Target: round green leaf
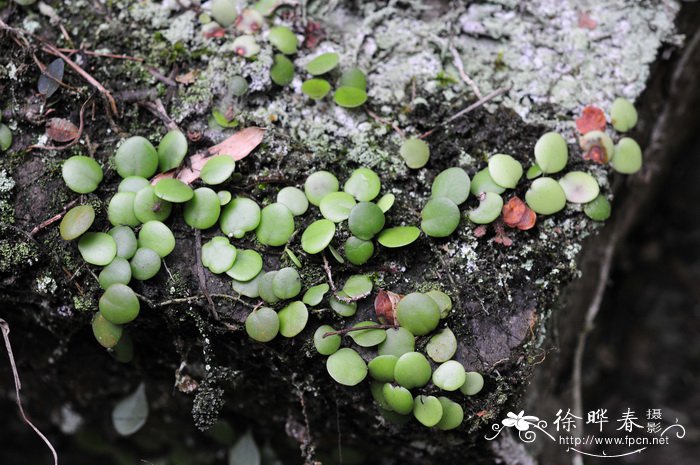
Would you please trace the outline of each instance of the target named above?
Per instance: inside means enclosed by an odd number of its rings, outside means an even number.
[[[321,75],[326,73],[330,71],[336,67],[339,61],[339,55],[331,52],[327,52],[320,55],[316,57],[308,63],[305,67],[306,71],[313,75]]]
[[[460,362],[453,360],[449,360],[438,366],[432,376],[432,381],[434,385],[446,391],[455,391],[461,387],[466,380],[465,369]]]
[[[534,211],[539,214],[547,215],[555,213],[563,209],[566,205],[566,196],[564,191],[559,183],[553,179],[545,177],[534,180],[526,193],[525,199],[528,206]]]
[[[345,243],[344,248],[345,255],[348,260],[351,263],[358,266],[367,262],[372,256],[374,252],[374,245],[372,241],[360,239],[354,236],[350,236]]]
[[[408,329],[401,327],[397,328],[391,328],[386,330],[387,337],[385,341],[378,346],[378,355],[392,355],[399,357],[406,353],[414,351],[415,343],[415,337]]]
[[[266,303],[273,304],[279,302],[280,299],[274,294],[273,285],[273,280],[278,271],[272,271],[267,273],[261,272],[263,276],[259,279],[258,286],[258,292],[260,296]]]
[[[273,246],[281,246],[287,243],[291,237],[294,231],[294,219],[292,214],[288,208],[280,203],[274,203],[262,209],[261,214],[260,222],[256,230],[256,236],[258,241],[264,245]]]
[[[291,211],[294,216],[298,216],[302,215],[307,211],[309,204],[308,200],[303,191],[295,187],[288,186],[279,191],[277,197],[277,202],[283,204]]]
[[[67,186],[73,191],[77,193],[84,194],[92,192],[96,189],[103,178],[103,172],[101,167],[94,159],[84,156],[73,156],[64,162],[62,169],[62,176]]]
[[[357,345],[364,347],[372,347],[378,345],[386,339],[386,332],[382,329],[369,329],[365,330],[351,331],[348,334]],[[353,328],[378,325],[377,323],[372,321],[363,321],[353,326]]]
[[[322,325],[314,332],[314,345],[319,354],[324,355],[331,355],[338,351],[341,344],[341,337],[338,335],[331,335],[324,338],[324,334],[335,331],[335,329],[329,325]]]
[[[113,226],[124,225],[135,227],[139,225],[141,221],[135,216],[134,207],[136,195],[131,192],[117,192],[110,200],[107,212],[109,221]]]
[[[133,256],[137,249],[137,239],[132,229],[127,226],[118,226],[111,229],[108,233],[115,241],[117,249],[116,256],[122,258],[129,259]]]
[[[379,208],[385,213],[389,210],[390,210],[394,203],[395,202],[395,198],[394,194],[388,193],[381,197],[376,203]]]
[[[336,223],[340,223],[348,218],[352,209],[357,203],[354,197],[346,192],[331,192],[323,197],[319,205],[321,213],[325,218]]]
[[[394,371],[394,378],[398,384],[408,389],[425,386],[430,381],[431,375],[431,366],[425,356],[417,352],[409,352],[400,356],[396,363]]]
[[[87,231],[94,222],[95,214],[94,209],[89,205],[81,205],[72,208],[65,214],[59,226],[59,230],[61,237],[65,240],[72,240],[77,238]]]
[[[466,378],[465,383],[460,387],[460,391],[465,395],[469,396],[478,394],[482,389],[484,385],[484,380],[481,374],[474,372],[466,372]]]
[[[329,304],[332,309],[339,315],[344,317],[348,317],[352,316],[356,313],[357,309],[357,302],[344,302],[340,300],[335,296],[331,296],[329,299]]]
[[[218,24],[225,28],[233,24],[238,16],[238,0],[212,0],[211,5],[211,16]]]
[[[159,169],[161,173],[179,167],[186,155],[188,150],[188,145],[186,136],[180,130],[171,130],[164,136],[159,145],[157,151],[159,163]]]
[[[114,324],[125,324],[134,320],[139,315],[140,305],[136,295],[131,288],[123,284],[117,283],[110,286],[104,293],[99,300],[99,311],[105,319]]]
[[[527,170],[526,175],[526,179],[530,180],[534,179],[542,175],[543,173],[542,169],[535,163]]]
[[[383,389],[384,383],[382,382],[372,381],[370,384],[370,393],[380,409],[384,411],[388,411],[392,410],[391,406],[387,403],[383,393]]]
[[[368,202],[374,199],[378,195],[381,188],[381,182],[379,177],[373,170],[366,168],[358,168],[352,172],[351,176],[346,182],[344,186],[344,191],[349,194],[353,195],[358,201]]]
[[[595,199],[599,193],[599,186],[596,180],[590,174],[579,171],[573,171],[568,173],[558,181],[564,191],[567,201],[578,204],[587,203]]]
[[[200,172],[200,177],[206,184],[213,185],[221,184],[229,179],[235,168],[235,162],[229,155],[216,155],[208,160]]]
[[[400,148],[400,154],[406,163],[407,166],[412,169],[419,169],[426,165],[430,157],[430,152],[428,144],[423,140],[416,138],[409,138],[403,142]]]
[[[412,395],[409,390],[401,386],[397,386],[390,383],[384,383],[382,390],[383,396],[387,403],[394,412],[404,415],[406,415],[412,412],[414,405],[414,400]]]
[[[268,342],[274,339],[278,334],[280,326],[280,322],[278,314],[272,309],[268,307],[261,307],[252,311],[247,317],[245,323],[245,328],[248,335],[254,340],[260,342]]]
[[[171,203],[158,197],[153,187],[148,185],[137,192],[134,199],[133,208],[135,216],[139,221],[144,223],[153,220],[163,221],[167,219],[170,214],[172,207]]]
[[[346,295],[354,300],[358,300],[369,295],[373,288],[372,280],[366,275],[353,275],[348,278],[343,287],[342,292]]]
[[[145,248],[139,248],[136,251],[130,261],[131,270],[133,279],[144,281],[150,279],[156,275],[160,269],[161,265],[161,258],[155,251]]]
[[[343,87],[339,87],[334,94],[334,101],[340,106],[346,108],[355,108],[360,106],[366,102],[367,96],[365,90],[354,87],[345,86]]]
[[[472,179],[470,191],[474,195],[478,195],[482,192],[492,192],[498,194],[502,194],[506,189],[498,185],[491,177],[487,168],[485,168],[475,174],[474,178]]]
[[[522,165],[510,155],[502,154],[497,154],[489,157],[488,168],[489,174],[497,185],[507,188],[515,188],[523,173]]]
[[[479,206],[469,212],[468,217],[471,221],[477,224],[488,224],[492,222],[501,215],[503,204],[503,200],[500,195],[492,192],[487,192],[479,194]]]
[[[229,82],[229,88],[232,94],[237,97],[240,97],[246,94],[249,88],[248,81],[243,76],[237,75],[238,76],[233,76]]]
[[[394,382],[394,371],[397,360],[398,362],[398,357],[391,355],[380,355],[371,360],[368,365],[369,373],[371,377],[378,381],[385,382]],[[386,331],[378,330],[384,333],[384,339],[386,339]]]
[[[558,132],[548,132],[541,136],[538,140],[534,148],[534,152],[537,165],[542,172],[547,174],[556,173],[564,169],[568,160],[568,147],[565,139]]]
[[[433,331],[438,325],[440,318],[440,311],[435,301],[426,295],[421,293],[412,293],[407,295],[399,301],[396,311],[399,324],[407,329],[414,335],[418,336],[427,334]]]
[[[120,325],[116,325],[107,320],[100,313],[96,313],[92,321],[92,329],[95,337],[99,344],[106,348],[111,348],[115,347],[121,338],[123,333],[123,327]]]
[[[616,145],[614,151],[614,155],[610,163],[614,170],[620,173],[627,174],[633,174],[640,170],[642,166],[642,152],[640,147],[636,141],[627,137],[623,137]]]
[[[432,360],[438,363],[446,362],[452,358],[456,352],[457,348],[457,341],[455,335],[449,328],[445,328],[430,338],[430,340],[426,346],[426,352]]]
[[[135,433],[142,428],[146,421],[148,416],[148,402],[145,393],[145,386],[142,381],[133,393],[121,400],[114,408],[112,412],[112,422],[115,429],[120,436],[128,436]]]
[[[302,92],[309,97],[315,100],[319,100],[325,97],[329,92],[331,88],[330,84],[326,80],[322,79],[310,79],[303,82],[301,88]]]
[[[78,243],[78,248],[83,259],[88,263],[95,265],[103,266],[108,264],[113,260],[116,255],[116,243],[112,237],[106,233],[96,232],[88,232],[82,235]]]
[[[12,133],[9,127],[4,124],[0,124],[0,151],[4,152],[9,149],[12,145],[13,137]]]
[[[442,416],[439,422],[435,425],[438,430],[450,430],[460,426],[464,418],[464,412],[461,405],[445,397],[440,396],[438,399],[441,404],[443,412]]]
[[[256,298],[260,296],[259,291],[260,286],[260,282],[265,273],[261,271],[261,272],[251,280],[247,281],[239,281],[235,279],[232,279],[232,289],[239,294],[251,298]]]
[[[440,311],[441,318],[446,318],[452,309],[452,301],[450,297],[442,291],[436,290],[432,290],[424,293],[429,297],[437,304]]]
[[[302,299],[305,304],[313,307],[318,305],[322,302],[323,298],[330,288],[328,284],[323,283],[318,285],[313,286],[306,291]]]
[[[247,58],[253,57],[259,53],[261,48],[257,42],[254,36],[245,34],[237,37],[233,40],[232,46],[236,53],[240,56]]]
[[[190,226],[196,229],[207,229],[213,226],[218,221],[221,208],[218,196],[215,191],[205,187],[195,189],[193,198],[185,203],[183,213],[184,221]]]
[[[170,228],[160,221],[150,221],[143,224],[138,237],[138,247],[151,249],[157,253],[161,258],[170,254],[173,250],[175,246],[175,238]]]
[[[470,179],[467,173],[461,168],[453,167],[445,170],[438,174],[432,184],[431,196],[434,198],[445,197],[453,201],[456,205],[460,205],[465,202],[468,197],[470,190]]]
[[[367,367],[364,361],[357,352],[349,348],[343,348],[328,357],[326,364],[327,371],[334,380],[340,384],[348,386],[354,386],[363,381],[367,374]]]
[[[282,309],[278,314],[280,322],[280,334],[285,337],[290,338],[299,334],[305,327],[307,323],[309,314],[306,305],[300,301],[294,301]]]
[[[301,280],[297,271],[291,267],[286,267],[279,270],[274,277],[272,283],[272,288],[274,293],[279,299],[286,300],[296,297],[301,291]]]
[[[370,240],[383,229],[385,222],[384,214],[376,204],[369,202],[363,201],[355,205],[351,211],[348,220],[348,227],[351,233],[356,237],[366,240]]]
[[[171,178],[162,178],[155,186],[154,191],[156,196],[167,201],[175,203],[183,203],[191,200],[194,195],[194,192],[188,185],[177,179]]]
[[[422,218],[421,224],[421,228],[426,235],[433,237],[446,237],[453,233],[459,224],[461,216],[458,207],[451,199],[444,197],[433,198],[428,201],[424,207],[421,214]]]
[[[122,180],[118,186],[118,192],[131,192],[136,193],[145,187],[149,186],[150,184],[149,180],[140,176],[128,176]]]
[[[367,86],[367,83],[365,73],[358,68],[355,67],[344,70],[338,82],[338,87],[353,87],[365,91]]]
[[[301,242],[302,249],[309,254],[317,254],[326,248],[330,243],[334,236],[336,229],[335,224],[331,221],[327,219],[322,219],[313,222],[307,227],[302,235]]]
[[[272,81],[276,84],[282,86],[288,85],[294,79],[294,66],[291,60],[281,54],[276,54],[273,60],[273,64],[270,70],[270,76]]]
[[[231,244],[227,238],[223,237],[214,237],[202,246],[201,260],[203,265],[209,269],[213,274],[221,274],[232,268],[237,256],[237,248]]]
[[[123,178],[130,176],[140,176],[144,178],[148,178],[155,174],[157,170],[159,162],[158,153],[151,143],[143,137],[139,136],[134,136],[125,140],[118,149],[114,159],[117,172]]]
[[[119,257],[115,257],[110,264],[103,268],[98,277],[98,282],[103,289],[107,289],[113,284],[121,284],[128,285],[131,279],[131,269],[129,263],[126,259]]]
[[[638,118],[637,112],[632,102],[624,98],[617,98],[613,103],[610,114],[613,127],[620,132],[625,132],[631,129],[636,125]]]
[[[263,263],[261,255],[256,250],[238,249],[236,255],[235,260],[231,268],[230,267],[225,273],[237,281],[244,282],[250,281],[258,275],[262,269]]]
[[[595,221],[605,221],[610,217],[611,213],[611,207],[610,203],[604,195],[598,195],[593,201],[589,203],[584,206],[584,213],[590,218]]]
[[[298,42],[296,35],[288,27],[282,26],[271,27],[269,32],[268,39],[271,44],[281,52],[287,55],[296,53]]]
[[[310,203],[316,206],[319,206],[322,200],[326,195],[339,190],[339,183],[337,178],[331,173],[327,171],[319,171],[310,175],[307,179],[304,185],[304,191]]]
[[[432,396],[419,395],[415,398],[413,412],[415,418],[422,424],[427,427],[432,427],[438,424],[443,415],[442,405],[436,397]]]
[[[220,205],[223,206],[227,205],[231,201],[232,197],[231,193],[228,191],[223,190],[225,191],[219,191],[218,190],[217,195],[219,198]]]
[[[412,243],[420,237],[420,229],[414,226],[401,226],[392,228],[384,229],[379,235],[377,239],[382,246],[389,248],[396,248],[403,247]]]
[[[237,197],[225,206],[221,214],[220,221],[220,225],[222,232],[228,236],[239,239],[244,237],[245,233],[256,229],[260,223],[261,215],[260,207],[253,200],[242,197]]]

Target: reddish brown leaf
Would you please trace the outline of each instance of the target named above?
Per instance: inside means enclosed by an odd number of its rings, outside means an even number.
[[[308,21],[305,30],[305,38],[304,45],[309,49],[314,49],[325,37],[325,33],[321,27],[320,23],[312,21]]]
[[[375,307],[375,312],[379,321],[383,324],[388,324],[392,325],[397,324],[396,307],[403,296],[392,292],[380,289],[374,303]]]
[[[70,121],[62,118],[51,118],[46,124],[46,133],[51,140],[59,142],[68,142],[72,141],[78,137],[80,133],[80,131],[78,127]]]
[[[487,410],[483,410],[478,412],[474,415],[481,418],[482,417],[489,413],[488,412]]]
[[[222,142],[209,148],[206,152],[202,152],[192,155],[189,159],[188,165],[181,169],[177,174],[176,178],[186,184],[190,184],[199,178],[201,170],[212,155],[226,155],[237,161],[242,159],[249,155],[262,141],[265,130],[257,127],[250,127],[239,131]],[[176,174],[176,169],[171,171],[157,175],[151,180],[151,184],[155,185],[160,179],[167,178],[173,178]]]
[[[479,238],[482,237],[486,234],[487,230],[486,226],[484,225],[479,225],[481,226],[477,226],[474,230],[474,233],[475,237]]]
[[[504,228],[502,221],[497,221],[494,223],[494,228],[496,232],[495,236],[492,240],[497,243],[501,244],[508,247],[513,245],[513,241],[507,235]]]
[[[582,135],[595,130],[604,130],[606,126],[606,120],[604,112],[600,108],[590,105],[583,108],[581,116],[576,121],[576,127]]]
[[[176,76],[175,79],[176,82],[187,85],[190,84],[194,83],[199,73],[195,69],[184,74]]]
[[[512,228],[517,228],[521,230],[527,230],[533,228],[536,222],[536,213],[528,207],[523,201],[516,196],[511,198],[504,206],[502,210],[503,221],[508,226]]]
[[[585,139],[580,139],[580,145],[583,151],[582,159],[589,160],[599,164],[606,164],[613,154],[609,154],[607,149],[601,138],[589,138]]]
[[[597,26],[597,22],[590,16],[588,12],[580,12],[578,19],[578,27],[587,29],[594,30]]]

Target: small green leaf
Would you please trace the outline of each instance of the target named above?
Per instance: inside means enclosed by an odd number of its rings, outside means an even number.
[[[294,79],[294,65],[288,58],[281,54],[275,54],[273,64],[270,70],[270,77],[275,84],[282,86],[288,85]]]
[[[349,348],[343,348],[328,357],[326,364],[327,371],[334,380],[340,384],[347,386],[354,386],[360,383],[366,377],[368,369],[364,361],[357,352]]]
[[[315,100],[319,100],[323,98],[327,95],[330,90],[331,86],[326,80],[322,79],[310,79],[303,82],[301,89],[304,94],[311,98]]]
[[[271,27],[269,32],[268,39],[273,46],[286,55],[297,53],[298,40],[295,34],[288,27],[282,26]]]
[[[379,234],[377,240],[383,246],[389,248],[396,248],[403,247],[412,243],[420,237],[420,229],[414,226],[401,226],[385,229]]]
[[[316,57],[305,66],[306,71],[315,76],[324,74],[330,71],[336,67],[339,61],[339,55],[335,53],[330,52],[324,53]]]
[[[72,208],[64,216],[60,224],[59,229],[61,237],[65,240],[72,240],[77,238],[87,231],[93,223],[95,218],[95,212],[91,205],[81,205]]]
[[[171,130],[163,138],[160,143],[157,150],[159,162],[159,169],[161,173],[179,167],[188,151],[188,146],[187,139],[181,131],[177,130]]]
[[[96,189],[103,178],[103,172],[101,167],[94,159],[84,156],[72,156],[62,165],[62,176],[67,186],[72,190],[77,193],[83,194],[92,192]]]
[[[430,152],[428,144],[423,140],[416,138],[409,138],[403,142],[400,148],[400,154],[406,163],[407,166],[412,169],[419,169],[426,165],[430,157]]]
[[[327,219],[321,219],[310,224],[306,229],[302,235],[301,242],[302,249],[309,254],[316,254],[322,251],[329,245],[335,234],[336,228],[334,223]]]
[[[115,429],[120,436],[128,436],[133,434],[140,430],[146,422],[149,414],[149,408],[146,396],[144,383],[142,382],[133,393],[121,400],[114,408],[112,412],[112,422]]]
[[[235,162],[229,155],[217,155],[209,159],[201,170],[200,177],[206,184],[213,185],[217,185],[222,183],[229,179],[235,168]]]
[[[335,102],[340,106],[346,108],[355,108],[364,104],[367,99],[367,95],[364,90],[353,87],[345,86],[337,89],[334,95]]]
[[[82,235],[78,243],[78,248],[83,259],[88,263],[95,265],[104,266],[110,263],[116,255],[116,243],[112,237],[106,233],[96,232],[87,232]]]
[[[353,87],[361,90],[366,92],[367,84],[366,77],[363,71],[358,68],[348,68],[350,69],[344,70],[338,82],[338,87]]]

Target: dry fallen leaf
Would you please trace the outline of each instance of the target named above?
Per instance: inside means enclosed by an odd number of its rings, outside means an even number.
[[[72,141],[78,137],[80,133],[79,128],[69,120],[61,118],[50,118],[46,124],[46,133],[51,140],[58,142],[68,142]]]
[[[187,85],[190,84],[194,83],[199,73],[195,69],[184,74],[179,75],[175,77],[175,81],[179,83]]]
[[[375,312],[379,321],[384,324],[388,324],[392,325],[397,324],[396,308],[402,296],[393,292],[380,289],[374,302],[375,308]]]
[[[200,152],[193,155],[189,158],[188,166],[184,167],[178,171],[174,170],[157,175],[151,180],[151,184],[155,185],[160,179],[174,177],[186,184],[190,184],[199,178],[201,170],[209,159],[214,155],[226,155],[237,161],[242,159],[249,155],[262,141],[265,130],[257,127],[248,127],[234,134],[220,143],[211,147],[205,152]]]
[[[589,105],[583,108],[581,116],[576,121],[576,127],[582,135],[595,130],[604,130],[606,126],[606,120],[604,112],[599,108],[592,105]]]

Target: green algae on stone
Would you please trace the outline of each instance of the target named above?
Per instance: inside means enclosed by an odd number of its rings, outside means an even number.
[[[230,237],[233,237],[238,239],[243,238],[246,232],[253,231],[257,228],[260,223],[261,215],[261,209],[255,201],[244,197],[237,197],[224,207],[220,217],[220,227],[223,233]]]
[[[491,177],[496,184],[502,187],[509,188],[515,188],[523,173],[523,169],[521,164],[511,156],[506,154],[495,154],[489,158],[488,165],[488,171]]]
[[[560,184],[556,180],[546,177],[534,180],[525,195],[526,202],[529,207],[538,214],[547,215],[553,214],[563,209],[566,205],[566,195]]]
[[[355,386],[366,378],[368,370],[366,364],[357,352],[349,348],[343,348],[328,357],[326,364],[327,370],[330,376],[338,383],[347,386]]]
[[[171,130],[164,136],[158,146],[157,152],[159,161],[159,169],[161,173],[179,167],[188,152],[188,145],[186,136],[180,130]]]
[[[280,323],[278,315],[274,310],[268,307],[260,307],[252,311],[247,317],[245,323],[246,332],[251,339],[260,342],[268,342],[274,339],[279,332]]]
[[[430,157],[430,150],[428,144],[423,140],[416,138],[409,138],[404,141],[401,146],[399,151],[407,166],[412,169],[419,169],[426,165]]]
[[[137,296],[131,288],[123,284],[117,283],[111,285],[104,293],[99,300],[99,308],[100,312],[105,319],[114,324],[125,324],[131,322],[138,316],[140,309],[140,305]]]
[[[637,124],[638,118],[637,111],[632,102],[624,98],[616,98],[613,103],[610,111],[611,123],[615,129],[620,132],[626,132],[633,128]]]
[[[421,213],[421,228],[426,235],[433,237],[446,237],[452,234],[456,229],[459,224],[461,216],[458,206],[451,200],[445,197],[431,198],[424,207]]]
[[[96,232],[88,232],[83,234],[78,242],[78,248],[82,257],[86,262],[94,265],[103,266],[107,265],[113,260],[116,255],[116,243],[112,237],[106,233]]]
[[[549,174],[556,173],[564,169],[568,161],[568,147],[564,138],[558,132],[548,132],[541,136],[538,140],[534,148],[534,153],[537,165],[542,172]]]
[[[76,193],[84,194],[92,192],[96,189],[103,178],[103,172],[101,167],[94,159],[84,156],[73,156],[64,162],[62,169],[62,176],[67,186]]]
[[[117,172],[123,178],[130,176],[138,176],[148,178],[155,174],[158,168],[159,160],[157,151],[153,145],[146,139],[140,136],[134,136],[125,140],[117,150],[114,159]]]
[[[287,243],[294,232],[295,225],[293,216],[289,209],[284,205],[280,203],[274,203],[262,209],[259,224],[256,230],[256,236],[258,241],[264,245],[273,246],[281,246]]]
[[[316,254],[324,250],[329,245],[335,234],[336,228],[334,223],[327,219],[321,219],[315,221],[308,226],[303,233],[301,239],[301,245],[303,250],[307,253],[312,254]]]
[[[372,241],[360,239],[354,236],[350,236],[346,241],[344,245],[344,253],[349,262],[358,266],[364,264],[371,258],[374,253],[374,245]]]
[[[79,237],[88,230],[93,223],[95,218],[95,213],[93,207],[89,205],[80,205],[70,209],[64,216],[59,226],[60,236],[65,240],[72,240]]]

